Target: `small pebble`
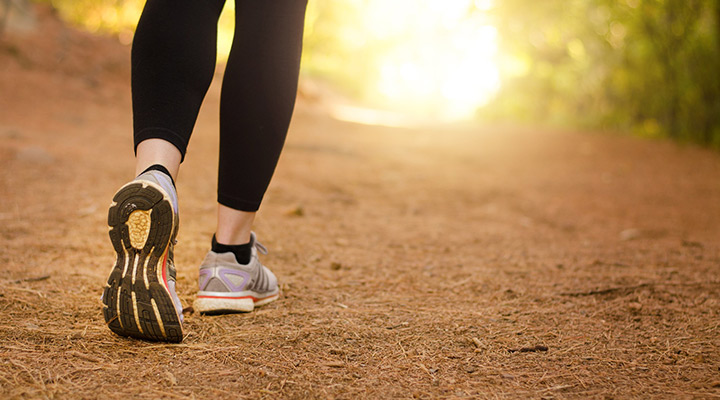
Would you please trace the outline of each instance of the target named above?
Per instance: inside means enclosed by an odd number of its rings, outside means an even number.
[[[626,229],[619,233],[620,240],[625,241],[636,239],[640,237],[641,236],[641,232],[639,229],[631,228],[630,229]]]

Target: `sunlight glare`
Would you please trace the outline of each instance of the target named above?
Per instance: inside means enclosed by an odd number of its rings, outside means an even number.
[[[465,119],[473,116],[477,108],[489,102],[501,85],[496,61],[497,47],[497,30],[487,22],[482,12],[492,7],[492,0],[395,0],[391,1],[368,0],[362,17],[367,31],[374,39],[394,40],[394,46],[380,56],[379,77],[377,88],[383,103],[390,108],[416,112],[444,119]]]
[[[356,97],[362,104],[357,106],[378,109],[381,116],[391,115],[394,122],[402,115],[418,120],[464,120],[473,118],[479,108],[491,101],[502,85],[498,68],[498,34],[488,15],[493,7],[494,0],[333,0],[341,3],[323,3],[309,10],[310,23],[306,25],[306,40],[316,44],[316,52],[302,56],[311,60],[316,71],[338,75],[353,81]],[[228,2],[220,19],[219,60],[225,61],[231,45],[234,8],[232,2]],[[328,46],[318,46],[314,33],[314,24],[327,16],[339,16],[334,27],[326,31],[333,37]],[[360,71],[357,75],[338,74],[337,70]],[[342,115],[348,116],[352,107],[343,107]],[[333,50],[346,55],[342,58],[333,54]],[[358,54],[364,58],[353,59],[352,54]],[[368,112],[359,117],[365,118]]]

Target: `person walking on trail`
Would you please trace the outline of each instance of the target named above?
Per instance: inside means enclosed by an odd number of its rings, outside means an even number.
[[[216,60],[217,25],[225,0],[147,0],[131,47],[133,127],[137,177],[116,191],[108,213],[109,237],[118,256],[102,295],[104,318],[109,328],[119,335],[151,340],[178,342],[182,341],[182,307],[175,289],[176,273],[173,261],[173,248],[179,225],[177,196],[175,182],[202,102],[214,75]],[[217,229],[210,243],[210,250],[200,266],[199,289],[193,308],[202,313],[247,312],[278,298],[279,292],[276,276],[258,260],[258,253],[267,253],[251,230],[254,218],[273,174],[284,143],[296,98],[304,22],[307,0],[237,0],[234,38],[222,84],[220,107],[220,132]]]

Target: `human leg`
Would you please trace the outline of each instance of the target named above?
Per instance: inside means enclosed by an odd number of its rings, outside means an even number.
[[[252,310],[277,298],[279,293],[275,276],[258,261],[257,253],[266,251],[251,231],[253,221],[276,166],[285,138],[295,102],[302,44],[303,28],[306,0],[285,0],[267,1],[237,0],[235,36],[222,87],[220,124],[220,154],[218,182],[218,227],[212,250],[208,253],[200,269],[200,288],[194,307],[198,312],[215,313]]]
[[[250,234],[256,213],[237,210],[228,207],[218,203],[216,240],[220,243],[231,245],[236,245],[250,242]]]
[[[137,27],[132,49],[132,91],[134,140],[136,151],[143,141],[156,138],[172,143],[180,152],[182,162],[201,105],[214,75],[216,60],[217,22],[223,7],[225,0],[149,0],[146,4]]]
[[[122,187],[115,195],[108,213],[109,237],[118,256],[102,296],[104,317],[110,329],[120,335],[145,339],[178,342],[182,340],[182,307],[175,291],[175,270],[173,262],[173,248],[179,225],[177,196],[173,180],[177,174],[201,104],[214,72],[217,22],[224,0],[148,0],[138,26],[132,52],[132,86],[137,178]]]
[[[179,149],[170,142],[163,139],[152,138],[144,140],[137,146],[136,153],[136,160],[135,175],[138,176],[154,165],[161,165],[166,168],[173,180],[177,180],[180,164],[182,159],[182,155]]]
[[[274,171],[283,146],[295,103],[301,52],[306,0],[276,0],[270,1],[236,0],[236,18],[235,35],[222,86],[220,113],[220,142],[218,188],[218,202],[231,209],[248,212],[257,211]]]

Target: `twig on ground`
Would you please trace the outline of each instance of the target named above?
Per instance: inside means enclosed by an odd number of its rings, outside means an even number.
[[[508,349],[508,352],[512,353],[517,352],[544,352],[548,351],[548,347],[543,345],[535,345],[537,346],[527,347],[523,347],[515,349]]]
[[[559,294],[563,296],[582,297],[597,295],[602,295],[617,292],[633,291],[644,287],[661,286],[696,286],[720,284],[718,281],[708,281],[706,282],[689,282],[685,283],[681,282],[647,282],[634,285],[622,286],[578,292],[563,292]]]
[[[50,278],[50,275],[43,275],[45,276],[23,278],[13,281],[12,283],[16,284],[26,282],[34,282],[46,280]]]
[[[66,353],[66,354],[71,355],[84,360],[87,361],[98,363],[103,361],[101,358],[87,354],[82,353],[78,351],[72,350]]]
[[[32,293],[37,295],[42,298],[46,298],[46,297],[42,292],[35,290],[24,288],[15,287],[9,286],[0,286],[0,290],[1,289],[5,290],[6,289],[24,292]]]
[[[338,361],[332,361],[324,364],[325,366],[335,368],[341,368],[345,366],[346,365],[342,362]]]

